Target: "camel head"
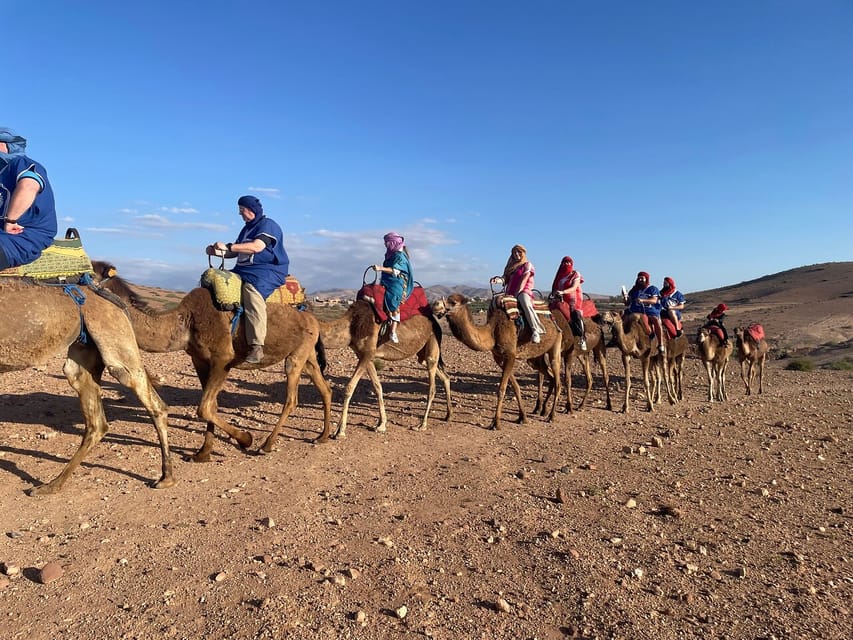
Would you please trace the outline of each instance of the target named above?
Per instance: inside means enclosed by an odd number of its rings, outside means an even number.
[[[699,328],[697,336],[697,343],[699,344],[703,343],[709,339],[710,335],[710,329],[704,326]]]
[[[117,268],[111,263],[104,261],[94,261],[93,259],[92,264],[93,270],[96,282],[103,282],[101,281],[117,276]]]
[[[466,307],[469,301],[464,295],[454,293],[445,298],[442,298],[434,302],[431,306],[433,314],[438,318],[444,317],[446,315],[452,315],[462,308]]]

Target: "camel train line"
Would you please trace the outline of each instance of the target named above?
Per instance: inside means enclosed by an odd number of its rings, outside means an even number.
[[[201,462],[209,461],[217,426],[245,451],[252,446],[252,435],[230,423],[218,410],[218,397],[232,369],[265,367],[284,361],[286,389],[280,417],[259,450],[269,454],[289,415],[296,410],[299,379],[304,371],[317,390],[323,405],[323,427],[315,442],[346,437],[348,409],[358,381],[366,374],[373,384],[380,412],[375,431],[387,430],[387,414],[375,360],[397,361],[415,356],[427,368],[428,390],[425,413],[416,429],[426,429],[436,392],[436,377],[442,382],[446,401],[445,422],[452,418],[450,379],[442,361],[440,317],[445,319],[452,334],[469,349],[490,352],[501,371],[491,428],[501,428],[506,387],[511,385],[517,401],[519,424],[528,421],[514,367],[518,360],[526,361],[538,373],[539,387],[535,412],[554,420],[563,386],[567,389],[566,413],[582,409],[592,386],[590,355],[600,364],[608,408],[612,410],[605,347],[616,346],[623,356],[624,396],[621,412],[628,412],[631,387],[631,359],[639,359],[648,411],[662,400],[662,384],[671,405],[683,399],[683,363],[689,347],[686,336],[668,339],[664,356],[659,354],[654,340],[635,314],[608,312],[594,319],[584,319],[587,343],[585,351],[558,313],[547,323],[540,342],[534,343],[528,328],[520,329],[507,313],[492,307],[483,325],[475,322],[466,297],[456,293],[428,304],[423,313],[405,320],[398,329],[399,343],[390,343],[367,300],[358,300],[337,320],[325,321],[287,304],[269,304],[269,331],[261,365],[245,364],[248,348],[241,322],[232,326],[232,313],[215,308],[208,290],[199,286],[185,295],[173,310],[155,311],[148,307],[130,284],[117,276],[115,266],[93,261],[95,280],[89,279],[74,287],[77,293],[24,278],[0,277],[0,299],[17,334],[0,339],[0,372],[27,368],[65,350],[64,373],[79,396],[85,424],[82,442],[62,472],[49,483],[30,490],[35,495],[57,492],[109,429],[101,400],[101,376],[105,370],[136,393],[154,423],[161,449],[162,473],[154,487],[167,487],[175,484],[167,437],[167,407],[154,388],[144,368],[139,350],[154,352],[186,351],[203,388],[196,416],[207,425],[201,446],[189,459]],[[707,371],[709,402],[726,400],[725,369],[733,350],[708,328],[701,327],[697,337],[697,351]],[[323,373],[326,349],[351,349],[358,361],[344,391],[342,410],[334,435],[331,431],[332,388]],[[766,340],[756,339],[751,331],[737,329],[736,334],[741,373],[748,394],[757,375],[759,393],[763,392],[763,371],[768,349]],[[574,407],[571,388],[571,365],[576,357],[582,364],[587,384],[579,404]],[[542,400],[544,383],[549,391]]]

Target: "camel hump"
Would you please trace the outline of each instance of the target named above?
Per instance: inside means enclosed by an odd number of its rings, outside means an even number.
[[[765,332],[763,326],[760,324],[755,323],[750,325],[746,328],[746,332],[754,342],[758,343],[765,338]]]

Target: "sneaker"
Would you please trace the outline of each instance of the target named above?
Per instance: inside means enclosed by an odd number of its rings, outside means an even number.
[[[532,343],[537,344],[541,343],[541,333],[536,331],[534,331],[532,335]]]
[[[661,355],[665,354],[665,349],[664,345],[659,345],[658,350],[658,351]]]
[[[245,362],[249,364],[260,364],[262,361],[264,356],[263,349],[262,345],[253,345],[245,359]]]
[[[680,337],[683,335],[683,331],[682,329],[678,329],[676,332],[676,337]]]
[[[395,331],[390,334],[390,341],[395,344],[399,343],[399,340],[397,335]]]
[[[582,337],[580,341],[580,348],[583,352],[587,350],[587,342],[585,338],[586,337]]]

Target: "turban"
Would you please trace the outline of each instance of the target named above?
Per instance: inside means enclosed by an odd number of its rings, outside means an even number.
[[[259,217],[263,215],[263,208],[261,202],[257,197],[249,195],[244,195],[238,199],[238,206],[244,207],[252,211],[255,215]]]

